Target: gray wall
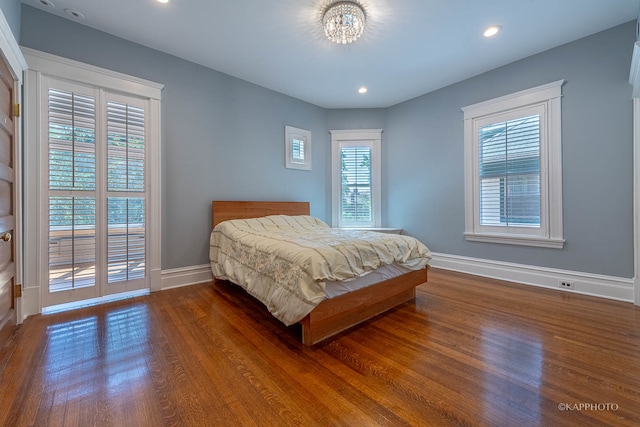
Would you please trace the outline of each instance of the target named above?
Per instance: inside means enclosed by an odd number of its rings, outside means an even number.
[[[0,0],[0,8],[4,16],[7,21],[15,39],[19,40],[20,33],[21,19],[21,4],[19,0]]]
[[[365,129],[386,129],[386,123],[387,109],[339,109],[327,110],[327,126],[329,130]]]
[[[383,225],[400,227],[422,240],[435,252],[624,277],[633,277],[632,127],[631,86],[627,83],[634,36],[635,21],[534,56],[387,109],[326,110],[51,15],[23,5],[21,45],[163,83],[163,219],[163,269],[207,263],[210,199],[310,200],[313,214],[325,220],[330,220],[330,129],[383,128]],[[565,248],[560,250],[465,242],[463,237],[464,223],[463,140],[462,106],[565,78],[563,90],[563,172]],[[284,169],[284,124],[312,130],[313,168],[311,172]]]
[[[390,108],[387,115],[388,173],[388,222],[421,239],[436,252],[623,277],[633,277],[632,100],[628,79],[635,33],[635,21],[528,58]],[[565,248],[561,250],[524,247],[464,241],[463,115],[460,107],[565,78],[562,103],[563,195]]]
[[[326,192],[328,176],[325,166],[330,154],[326,125],[326,111],[318,107],[174,57],[43,12],[28,6],[23,6],[20,45],[164,84],[162,96],[162,269],[208,264],[208,236],[211,228],[210,201],[215,199],[284,200],[309,200],[313,214],[326,220],[330,198]],[[284,128],[286,124],[312,131],[314,165],[311,172],[284,168]]]

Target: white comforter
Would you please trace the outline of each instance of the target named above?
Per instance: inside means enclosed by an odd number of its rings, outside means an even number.
[[[275,215],[260,218],[224,221],[215,227],[210,236],[210,254],[211,266],[214,277],[236,283],[265,304],[273,315],[287,325],[300,321],[318,304],[326,298],[324,286],[326,281],[348,280],[365,274],[381,266],[396,263],[415,270],[425,267],[432,256],[429,251],[420,241],[408,236],[356,230],[335,229],[318,219],[310,216],[293,216]]]

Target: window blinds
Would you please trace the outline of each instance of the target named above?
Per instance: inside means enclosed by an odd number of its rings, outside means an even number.
[[[95,156],[95,116],[96,112],[94,98],[60,90],[50,89],[48,110],[49,116],[49,189],[54,190],[95,190],[95,175],[96,171]]]
[[[304,140],[296,139],[294,138],[292,142],[292,156],[294,161],[298,161],[299,162],[304,163],[305,159],[305,142]]]
[[[109,283],[145,277],[145,198],[109,197],[108,202],[108,278]]]
[[[107,260],[108,268],[108,283],[116,282],[144,277],[145,269],[145,198],[143,194],[137,197],[127,197],[128,193],[144,193],[145,189],[145,120],[144,109],[124,103],[109,101],[107,105],[107,140],[108,154],[107,158],[108,220]]]
[[[479,132],[480,200],[480,225],[540,227],[540,115],[533,115],[525,117],[487,125],[480,127]]]
[[[95,196],[96,178],[95,116],[96,112],[94,97],[50,88],[48,98],[49,194],[49,286],[51,291],[69,290],[78,287],[91,286],[95,284],[95,264],[96,200]]]
[[[144,172],[145,144],[145,132],[144,109],[118,102],[108,101],[107,106],[107,111],[108,179],[108,191],[144,191],[145,187]]]
[[[371,148],[368,146],[341,146],[341,211],[342,222],[371,221],[372,217],[371,190]]]

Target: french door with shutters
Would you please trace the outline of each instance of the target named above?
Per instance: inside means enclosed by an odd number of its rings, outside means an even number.
[[[42,263],[46,289],[42,294],[42,306],[49,306],[135,290],[149,288],[147,237],[148,197],[148,100],[109,92],[101,88],[43,76],[41,93],[42,139],[41,154],[43,174],[41,211],[47,213],[43,227],[41,253],[47,261]]]

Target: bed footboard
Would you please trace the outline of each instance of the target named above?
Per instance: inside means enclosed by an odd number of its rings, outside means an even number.
[[[310,346],[386,311],[405,302],[412,300],[415,296],[415,287],[427,281],[427,268],[402,275],[359,290],[342,295],[322,302],[308,315],[300,321],[302,328],[302,340],[304,344]]]

